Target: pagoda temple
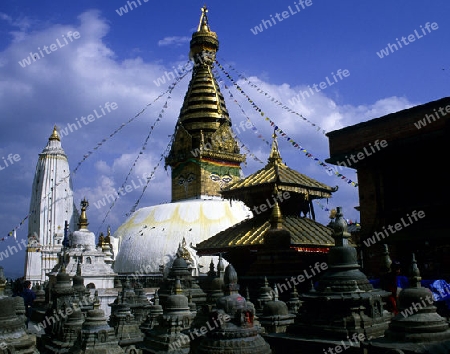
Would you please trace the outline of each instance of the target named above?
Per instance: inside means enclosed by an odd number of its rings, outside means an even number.
[[[263,168],[244,179],[235,182],[222,189],[221,195],[232,202],[241,201],[245,203],[253,213],[253,218],[249,218],[235,225],[196,245],[196,249],[199,255],[213,255],[223,253],[223,257],[235,267],[238,272],[242,274],[241,279],[249,275],[297,275],[315,261],[326,259],[326,254],[334,243],[332,236],[332,230],[315,221],[315,216],[313,204],[314,199],[330,198],[337,189],[319,182],[286,166],[281,157],[278,146],[276,136],[274,135],[268,163]],[[275,253],[282,249],[288,251],[289,256],[278,257],[278,263],[271,262]],[[258,259],[258,253],[264,252],[265,246],[271,244],[268,255],[269,261]],[[277,237],[273,237],[275,244],[265,238],[272,238],[269,234],[274,234],[273,229],[277,229]],[[254,266],[255,261],[259,262],[258,267]]]

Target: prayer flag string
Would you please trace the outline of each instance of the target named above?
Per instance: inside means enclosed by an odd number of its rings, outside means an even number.
[[[147,181],[141,193],[141,194],[131,209],[126,215],[127,217],[131,215],[131,214],[135,212],[147,188],[150,181],[152,180],[155,173],[158,168],[163,160],[168,154],[170,151],[173,142],[174,136],[175,135],[172,135],[168,145],[167,146],[165,150],[161,155],[159,160],[157,164],[153,169],[150,175],[147,179]]]
[[[156,97],[153,101],[149,103],[139,112],[135,116],[131,118],[126,122],[122,123],[114,132],[110,134],[108,138],[102,139],[93,149],[93,151],[89,151],[84,155],[82,160],[78,163],[75,169],[70,173],[64,177],[63,177],[50,189],[52,190],[40,199],[40,205],[45,200],[49,198],[53,192],[53,188],[55,188],[59,186],[73,174],[75,174],[78,169],[85,160],[96,150],[125,127],[125,126],[133,121],[144,113],[148,107],[149,107],[175,88],[178,83],[190,72],[192,71],[192,67],[191,69],[184,71],[183,75],[177,77],[170,85],[167,89]],[[0,242],[8,240],[6,238],[16,235],[17,230],[19,230],[28,218],[32,215],[36,213],[36,210],[33,210],[25,216],[18,224],[7,233],[7,236],[0,238]],[[183,66],[188,68],[191,61],[189,61]]]
[[[236,73],[238,77],[242,79],[248,83],[248,85],[255,89],[255,90],[260,93],[265,95],[264,96],[270,99],[270,101],[279,106],[290,113],[294,114],[301,118],[301,119],[309,124],[314,127],[317,131],[321,131],[324,134],[326,134],[326,130],[323,129],[318,125],[309,120],[300,113],[292,109],[288,106],[284,104],[280,101],[272,96],[267,92],[258,87],[257,85],[252,82],[246,77],[242,74],[237,71],[234,67],[227,63],[227,65],[230,69]]]
[[[118,190],[122,190],[124,189],[129,177],[134,169],[135,166],[139,159],[141,155],[143,155],[148,143],[154,129],[163,117],[166,108],[168,108],[168,102],[171,98],[170,94],[171,94],[176,85],[170,85],[167,91],[166,91],[169,95],[166,101],[158,115],[158,116],[153,125],[151,125],[149,132],[145,140],[141,149],[135,159],[124,181],[121,186]],[[118,193],[115,197],[99,228],[99,231],[104,224],[112,209],[115,205],[119,197]],[[185,73],[177,78],[177,83],[181,81],[190,71],[186,71]],[[145,189],[151,179],[151,177],[148,177],[146,182]],[[158,162],[157,166],[154,168],[153,173],[154,173],[161,162]]]
[[[261,108],[257,105],[254,102],[244,91],[234,79],[230,75],[216,59],[216,62],[217,65],[235,87],[235,89],[241,93],[247,100],[255,110],[263,117],[265,121],[268,121],[275,131],[279,133],[279,135],[286,139],[291,145],[299,150],[305,154],[309,158],[315,161],[319,165],[326,169],[332,175],[336,176],[350,185],[357,187],[358,183],[350,179],[332,168],[316,157],[303,147],[294,140],[284,131],[272,120],[267,116],[265,114]]]
[[[161,98],[172,91],[176,86],[188,73],[192,71],[192,69],[185,71],[183,75],[177,77],[171,85],[167,89],[167,90],[162,93],[153,100],[153,102],[148,103],[144,108],[133,117],[131,117],[128,121],[121,124],[114,132],[110,134],[108,138],[103,139],[94,147],[92,151],[88,151],[88,153],[83,156],[83,158],[77,165],[73,172],[75,174],[82,163],[92,154],[94,150],[96,150],[103,145],[106,141],[110,139],[123,129],[127,125],[143,114],[147,109],[149,107]]]
[[[236,100],[226,84],[224,84],[225,89],[227,89],[230,98],[239,108],[242,114],[245,116],[247,121],[245,126],[247,126],[247,122],[250,123],[249,124],[251,129],[256,136],[261,139],[270,147],[270,142],[266,140],[256,127],[244,110],[239,102]],[[220,76],[220,75],[217,69],[213,71],[215,75],[220,81],[224,82]]]

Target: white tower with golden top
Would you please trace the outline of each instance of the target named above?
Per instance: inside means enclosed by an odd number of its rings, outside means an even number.
[[[28,244],[25,263],[25,278],[34,284],[48,280],[47,273],[51,271],[58,261],[57,253],[61,251],[65,228],[65,224],[67,220],[69,234],[73,231],[78,220],[78,215],[73,198],[73,191],[68,160],[62,147],[59,135],[55,126],[46,146],[40,154],[36,168],[32,189],[28,227]]]

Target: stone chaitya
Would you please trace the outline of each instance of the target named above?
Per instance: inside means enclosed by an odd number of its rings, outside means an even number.
[[[118,345],[119,341],[115,335],[114,328],[110,327],[107,322],[104,311],[100,309],[100,305],[97,298],[93,305],[94,309],[88,311],[87,316],[81,328],[80,334],[75,343],[68,353],[75,354],[121,354],[126,352]]]
[[[357,261],[356,249],[348,244],[350,235],[347,231],[347,225],[339,206],[334,219],[329,225],[332,229],[335,243],[328,255],[328,269],[319,280],[314,291],[301,295],[303,303],[298,320],[298,328],[303,332],[322,335],[329,338],[344,339],[350,337],[355,333],[362,333],[366,336],[375,337],[382,336],[391,316],[383,310],[383,299],[389,294],[385,291],[374,289],[364,273],[360,272],[360,267]]]
[[[336,211],[335,218],[328,226],[332,229],[335,246],[331,248],[328,257],[328,269],[312,287],[310,291],[300,295],[301,305],[294,325],[289,327],[283,341],[269,334],[265,338],[272,345],[277,346],[282,345],[285,353],[322,353],[330,348],[340,350],[346,349],[347,354],[359,352],[360,348],[360,342],[370,338],[375,338],[383,336],[392,315],[383,309],[384,300],[390,293],[378,289],[374,289],[367,278],[360,270],[357,260],[356,249],[348,244],[350,235],[347,231],[347,225],[339,206]]]
[[[204,327],[204,335],[195,351],[198,354],[209,354],[222,353],[231,354],[235,353],[258,354],[268,354],[272,353],[270,347],[261,336],[261,328],[254,324],[255,308],[249,304],[243,296],[239,294],[239,286],[237,282],[237,274],[232,265],[230,263],[225,270],[224,279],[224,296],[218,300],[215,309],[211,312],[209,325]]]
[[[132,313],[137,323],[142,324],[145,320],[149,312],[151,305],[146,295],[143,287],[139,280],[136,280],[134,286],[134,291],[135,295],[133,303],[129,305]]]
[[[108,322],[114,329],[116,337],[119,339],[119,345],[128,353],[134,349],[138,354],[143,352],[137,348],[142,341],[144,336],[140,329],[141,322],[141,318],[136,318],[131,309],[131,306],[136,303],[136,293],[132,290],[128,277],[123,286],[122,290],[118,295],[116,301],[112,304],[110,304],[111,308],[111,315]]]
[[[190,343],[192,338],[183,332],[188,331],[191,326],[194,316],[189,307],[189,302],[187,297],[183,293],[180,280],[178,278],[175,283],[174,292],[166,300],[164,305],[162,315],[158,308],[153,308],[148,317],[152,316],[152,323],[147,322],[141,327],[145,334],[144,340],[141,346],[145,354],[167,353],[174,352],[172,353],[186,354],[190,352]],[[159,307],[161,305],[155,305],[155,307]]]
[[[284,333],[289,325],[293,325],[296,314],[290,313],[289,309],[286,303],[278,299],[278,292],[276,286],[273,291],[273,300],[269,301],[264,304],[262,313],[259,317],[259,321],[261,325],[265,330],[265,333]]]
[[[34,324],[35,330],[41,333],[37,343],[39,350],[45,353],[67,353],[73,346],[81,330],[81,327],[85,319],[82,310],[92,309],[93,305],[85,291],[81,287],[83,280],[81,276],[74,279],[76,286],[76,291],[75,291],[68,273],[63,266],[56,276],[56,282],[52,288],[50,300],[44,318],[39,322]]]
[[[170,296],[176,281],[179,280],[181,284],[183,293],[186,297],[191,294],[193,302],[200,306],[206,303],[206,295],[199,285],[196,279],[192,275],[192,270],[183,256],[183,251],[182,244],[180,244],[174,260],[172,264],[167,277],[165,278],[160,287],[159,294],[161,305],[164,307],[166,299]]]
[[[15,298],[9,297],[0,298],[0,352],[3,353],[26,354],[35,354],[39,353],[35,346],[33,338],[26,333],[23,320],[18,317],[15,312]]]
[[[364,354],[377,354],[394,353],[411,354],[415,353],[430,354],[446,354],[450,352],[450,330],[448,322],[436,312],[432,292],[428,289],[421,286],[421,278],[414,254],[413,255],[410,270],[410,287],[403,289],[399,295],[399,313],[392,320],[383,338],[378,338],[363,344]]]

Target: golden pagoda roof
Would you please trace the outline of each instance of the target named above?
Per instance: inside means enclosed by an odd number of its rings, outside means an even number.
[[[337,187],[331,187],[290,168],[283,162],[279,151],[276,136],[274,134],[271,152],[266,166],[242,180],[237,181],[231,184],[221,191],[224,198],[233,199],[242,199],[237,196],[242,195],[243,190],[247,189],[264,189],[268,188],[272,191],[275,183],[278,189],[296,193],[308,195],[309,199],[324,198],[329,198],[333,192],[337,191]]]
[[[263,245],[265,235],[272,227],[271,220],[263,216],[258,216],[241,222],[200,243],[195,247],[199,255],[208,255],[226,251],[231,248],[248,247],[253,247],[257,248]],[[334,240],[332,236],[332,229],[325,226],[311,219],[293,215],[284,216],[281,225],[282,229],[286,230],[290,233],[291,247],[302,247],[321,248],[334,246]]]

